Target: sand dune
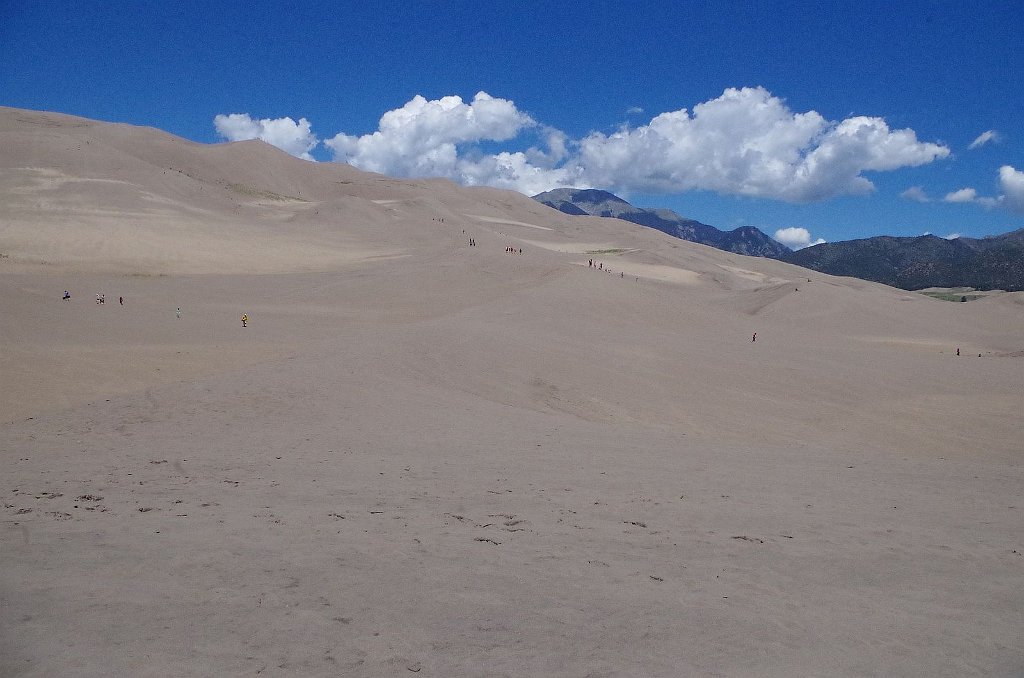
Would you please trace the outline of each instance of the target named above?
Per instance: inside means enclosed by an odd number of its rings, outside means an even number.
[[[1024,557],[1021,385],[1024,381],[1024,319],[1017,294],[960,304],[707,248],[621,221],[564,215],[517,194],[435,180],[408,181],[298,160],[257,141],[205,147],[155,130],[0,108],[0,457],[4,511],[0,545],[0,675],[307,675],[566,676],[1021,675]]]

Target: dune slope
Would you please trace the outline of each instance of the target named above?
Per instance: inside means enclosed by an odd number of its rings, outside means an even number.
[[[4,469],[0,567],[0,675],[603,675],[1014,675],[1023,671],[1024,475],[1021,464],[1024,318],[1019,295],[959,304],[684,242],[624,221],[565,215],[517,194],[432,180],[402,180],[298,160],[257,141],[204,147],[151,130],[45,113],[0,108],[0,463]]]

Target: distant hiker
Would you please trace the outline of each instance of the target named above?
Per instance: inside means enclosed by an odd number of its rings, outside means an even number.
[[[66,300],[70,300],[71,296],[68,290],[65,290],[62,299],[66,301]]]
[[[956,350],[956,354],[959,358],[960,354],[960,350],[959,346]]]
[[[176,310],[176,316],[179,320],[181,317],[181,311],[180,307],[177,307]]]
[[[624,278],[624,272],[620,272],[620,278]]]
[[[588,262],[588,267],[593,267],[593,259],[589,259]]]
[[[122,307],[123,305],[123,296],[119,296],[119,303]]]
[[[242,326],[243,328],[247,327],[248,318],[247,314],[242,313],[241,320]]]
[[[752,342],[756,342],[757,333],[755,332],[754,331],[752,338]]]

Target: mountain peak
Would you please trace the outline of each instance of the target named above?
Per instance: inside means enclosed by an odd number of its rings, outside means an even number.
[[[571,202],[577,205],[584,203],[596,205],[607,202],[629,205],[625,200],[607,191],[598,189],[559,188],[535,195],[533,199],[543,203],[547,201],[564,201]]]
[[[779,259],[789,252],[787,248],[754,227],[745,227],[728,232],[724,232],[712,226],[684,217],[669,209],[661,208],[653,209],[636,207],[619,197],[607,191],[596,189],[559,188],[533,196],[535,200],[568,214],[612,217],[656,229],[678,238],[741,254]]]

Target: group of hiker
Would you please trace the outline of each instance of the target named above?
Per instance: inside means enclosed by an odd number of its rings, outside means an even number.
[[[105,304],[105,293],[97,293],[95,296],[95,303],[99,305]],[[65,290],[61,300],[65,301],[69,301],[71,297],[69,290]],[[124,304],[124,300],[123,296],[119,296],[119,304],[123,306]]]
[[[105,305],[105,293],[97,293],[95,296],[95,302],[99,305]],[[241,323],[243,328],[248,326],[249,317],[245,312],[241,316]],[[69,290],[65,289],[62,297],[62,301],[71,301],[71,295]],[[181,319],[182,312],[180,307],[176,307],[175,314],[177,319]],[[124,306],[124,297],[119,295],[118,299],[119,305]]]

